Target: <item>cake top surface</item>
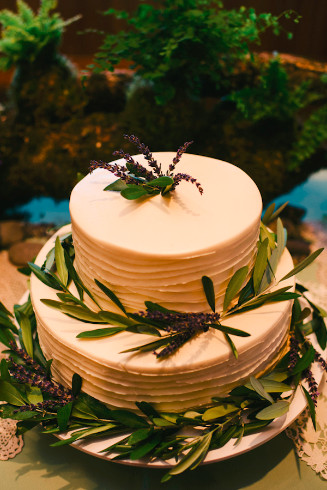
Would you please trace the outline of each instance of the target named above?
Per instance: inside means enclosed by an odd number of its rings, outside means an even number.
[[[72,225],[82,229],[91,239],[118,249],[129,250],[131,254],[143,254],[149,256],[182,256],[209,252],[219,244],[227,245],[259,223],[262,209],[261,197],[257,187],[250,177],[236,166],[212,158],[189,154],[184,154],[178,165],[178,172],[186,173],[197,179],[204,191],[202,196],[196,187],[190,183],[182,181],[178,187],[166,197],[159,195],[134,201],[127,201],[117,192],[103,190],[106,186],[118,179],[109,170],[97,169],[77,184],[71,193],[70,206]],[[168,167],[176,153],[161,152],[152,154],[162,165],[164,172]],[[143,155],[133,156],[135,161],[145,164]],[[122,165],[125,160],[119,159],[115,162]]]

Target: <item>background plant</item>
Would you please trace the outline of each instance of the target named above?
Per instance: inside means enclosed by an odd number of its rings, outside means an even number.
[[[0,43],[0,69],[6,70],[12,67],[16,68],[9,92],[10,106],[16,114],[20,121],[28,123],[44,119],[57,120],[63,120],[69,118],[73,112],[78,112],[83,104],[83,99],[76,71],[67,58],[59,53],[59,48],[65,27],[77,20],[79,16],[64,21],[58,12],[52,12],[57,6],[57,0],[40,0],[40,6],[36,13],[22,0],[17,0],[17,14],[6,9],[0,11],[0,24],[2,28]]]
[[[270,118],[282,121],[293,119],[297,112],[319,96],[314,93],[310,95],[310,81],[303,81],[299,85],[295,86],[290,83],[289,77],[286,71],[282,66],[278,58],[273,58],[267,65],[263,65],[257,84],[251,86],[247,86],[232,94],[228,99],[235,103],[237,108],[245,118],[253,122],[257,122],[261,120]]]
[[[128,28],[117,34],[107,34],[101,47],[95,58],[96,70],[112,70],[121,60],[131,60],[139,75],[151,83],[155,92],[157,103],[164,103],[173,98],[177,92],[183,91],[191,98],[200,96],[209,90],[216,90],[228,86],[228,77],[235,72],[235,65],[251,53],[251,45],[260,43],[260,36],[265,29],[271,28],[276,35],[282,30],[279,24],[279,16],[274,16],[270,13],[257,14],[253,8],[224,9],[222,1],[198,0],[157,0],[153,6],[142,2],[132,16],[125,11],[110,9],[104,13],[126,21]],[[284,16],[289,17],[291,12],[285,12]]]

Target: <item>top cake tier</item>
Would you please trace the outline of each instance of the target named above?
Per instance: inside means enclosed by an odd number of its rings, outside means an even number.
[[[108,300],[93,282],[97,279],[113,289],[130,312],[144,309],[144,300],[156,301],[166,307],[182,311],[208,311],[201,283],[201,276],[208,275],[214,281],[218,309],[222,303],[223,297],[229,279],[238,268],[252,263],[256,249],[262,208],[261,196],[254,182],[240,169],[225,162],[196,155],[184,154],[178,165],[178,172],[189,174],[200,182],[204,190],[202,196],[194,185],[182,181],[175,191],[166,196],[159,195],[142,200],[128,201],[118,193],[102,190],[109,184],[118,178],[106,170],[98,169],[86,177],[72,190],[70,208],[77,267],[82,279],[106,308]],[[175,153],[154,153],[154,158],[161,162],[164,171],[172,161]],[[144,165],[145,160],[141,154],[132,158]],[[117,164],[123,164],[124,160],[116,160]]]

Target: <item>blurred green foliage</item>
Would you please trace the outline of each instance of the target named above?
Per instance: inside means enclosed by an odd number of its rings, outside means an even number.
[[[105,15],[113,15],[127,22],[127,29],[117,34],[107,34],[95,58],[94,70],[112,70],[121,60],[130,60],[138,75],[149,81],[154,90],[156,102],[163,105],[181,92],[191,98],[197,98],[229,87],[230,75],[234,72],[236,64],[246,58],[251,53],[251,46],[260,43],[260,36],[267,28],[271,28],[276,35],[282,30],[279,22],[280,16],[291,17],[297,22],[298,16],[289,11],[277,16],[267,13],[257,14],[253,8],[240,7],[239,9],[226,10],[220,0],[155,0],[152,5],[142,2],[133,14],[113,9],[106,10]]]
[[[64,28],[68,25],[77,20],[80,16],[75,17],[67,20],[62,20],[58,12],[50,13],[57,7],[57,0],[40,0],[40,5],[38,13],[34,13],[32,9],[22,0],[17,0],[17,13],[4,9],[0,11],[0,24],[2,28],[0,43],[0,69],[6,70],[14,66],[22,64],[32,64],[38,62],[44,64],[51,64],[56,56],[61,41]]]
[[[291,120],[300,109],[313,102],[319,95],[310,92],[310,81],[304,81],[296,86],[290,83],[289,77],[286,71],[282,66],[278,58],[273,58],[267,65],[261,64],[261,73],[258,78],[258,81],[251,86],[247,86],[231,94],[228,99],[235,103],[237,108],[245,118],[255,123],[264,119],[275,119],[281,121]]]

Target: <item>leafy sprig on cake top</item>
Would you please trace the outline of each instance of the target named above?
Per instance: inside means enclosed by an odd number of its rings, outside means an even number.
[[[196,179],[185,173],[174,173],[176,166],[187,149],[193,142],[186,142],[179,148],[168,169],[164,174],[162,167],[154,158],[148,147],[141,143],[138,137],[131,135],[124,135],[124,138],[136,145],[137,149],[144,157],[150,170],[134,160],[132,156],[121,149],[114,152],[113,155],[125,159],[126,165],[120,165],[116,163],[111,163],[92,161],[90,168],[91,172],[98,168],[102,168],[111,171],[118,179],[103,190],[110,191],[118,191],[125,199],[132,200],[147,196],[148,197],[160,194],[166,195],[176,189],[176,188],[182,180],[195,184],[201,195],[203,192],[201,185]]]
[[[315,361],[327,372],[327,365],[320,353],[316,351],[307,337],[309,333],[326,328],[323,318],[327,316],[326,312],[306,297],[307,290],[298,284],[296,291],[307,303],[303,308],[297,298],[294,302],[290,331],[290,350],[273,370],[259,378],[251,376],[245,384],[234,389],[225,397],[214,397],[210,406],[196,407],[192,410],[176,412],[161,412],[147,402],[137,402],[135,408],[138,412],[121,409],[111,409],[96,399],[82,392],[83,382],[78,374],[73,375],[70,389],[61,385],[53,379],[51,372],[51,362],[45,359],[39,344],[34,313],[30,300],[15,308],[13,316],[0,302],[0,339],[7,347],[7,357],[0,362],[0,400],[7,403],[0,406],[0,417],[17,420],[17,432],[21,434],[39,425],[44,433],[62,435],[62,439],[51,445],[60,446],[78,441],[89,442],[103,438],[103,448],[101,452],[113,459],[134,460],[143,458],[149,462],[159,459],[169,461],[172,467],[161,481],[166,481],[188,469],[195,469],[205,458],[209,451],[222,447],[234,438],[236,445],[249,434],[259,432],[275,419],[287,413],[297,388],[301,389],[307,401],[314,427],[316,422],[317,384],[312,374],[312,366]],[[305,324],[304,320],[311,314],[313,319]],[[66,249],[70,248],[68,236],[65,240]],[[111,436],[119,437],[113,444],[110,440]]]

